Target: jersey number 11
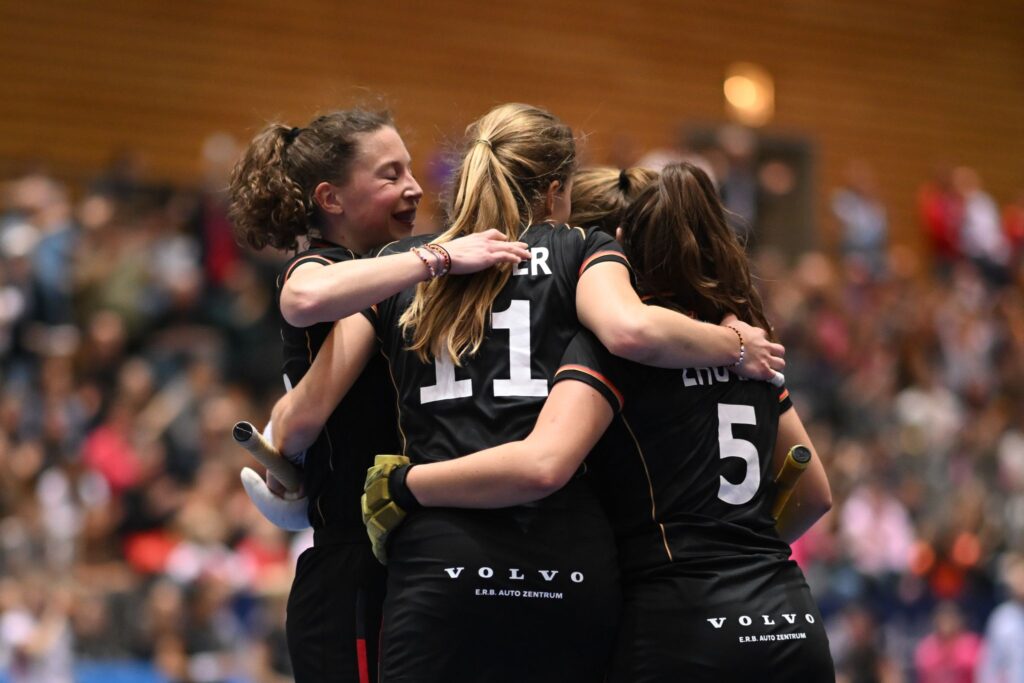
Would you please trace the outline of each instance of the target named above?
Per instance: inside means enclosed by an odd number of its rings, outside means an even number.
[[[531,378],[531,351],[530,302],[526,300],[512,300],[508,309],[500,312],[492,312],[492,329],[509,329],[509,341],[508,345],[510,374],[509,379],[496,379],[493,386],[494,396],[518,396],[541,397],[548,395],[548,384],[546,379]],[[454,364],[446,354],[435,358],[435,384],[420,388],[421,404],[472,396],[472,379],[456,380]]]

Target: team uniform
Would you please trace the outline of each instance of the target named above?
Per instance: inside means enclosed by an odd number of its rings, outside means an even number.
[[[296,682],[347,681],[365,683],[377,680],[378,643],[386,574],[372,554],[359,509],[365,475],[376,453],[393,452],[398,445],[395,423],[395,399],[383,358],[373,359],[341,403],[333,411],[315,443],[306,452],[303,467],[303,483],[309,501],[308,516],[314,531],[314,545],[300,555],[287,607],[286,633]],[[285,384],[289,388],[299,384],[333,326],[330,322],[298,329],[282,321]],[[279,305],[282,286],[297,266],[311,262],[327,265],[357,258],[349,249],[321,240],[313,240],[309,249],[290,259],[277,282]]]
[[[780,413],[792,408],[787,391],[764,382],[746,381],[725,368],[658,369],[615,358],[585,330],[569,346],[555,380],[581,380],[603,393],[618,416],[588,462],[615,530],[623,579],[623,612],[608,681],[619,682],[832,681],[834,674],[826,636],[819,613],[799,567],[789,559],[790,547],[777,536],[771,511],[776,489],[770,469]]]
[[[620,597],[612,531],[595,495],[581,473],[557,494],[532,504],[496,510],[428,508],[412,513],[389,539],[388,589],[381,646],[383,683],[458,681],[569,683],[602,680],[614,634]],[[478,353],[457,367],[445,356],[425,364],[409,350],[397,322],[416,292],[410,288],[367,312],[391,366],[399,397],[400,451],[416,463],[445,460],[526,437],[533,428],[564,350],[579,328],[575,307],[576,284],[588,267],[610,260],[626,263],[618,245],[603,233],[544,223],[531,226],[519,239],[529,245],[533,258],[519,265],[493,303],[484,341]],[[429,239],[411,238],[385,251],[398,254]]]

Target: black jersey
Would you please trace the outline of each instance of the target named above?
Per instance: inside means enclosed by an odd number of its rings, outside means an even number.
[[[579,683],[601,680],[614,635],[619,602],[618,575],[611,530],[591,489],[579,478],[554,494],[530,505],[492,510],[425,508],[411,513],[390,539],[387,590],[381,646],[381,682],[487,681],[496,682]],[[397,322],[415,294],[411,288],[366,313],[374,324],[398,385],[403,451],[415,462],[449,459],[527,436],[535,423],[566,347],[579,327],[575,309],[576,282],[588,267],[608,259],[626,263],[620,249],[607,235],[561,225],[537,224],[519,238],[531,248],[532,260],[519,264],[493,303],[481,349],[456,368],[446,357],[425,364],[409,350]],[[384,253],[398,253],[430,238],[399,242]]]
[[[528,245],[533,258],[518,265],[493,304],[480,351],[457,368],[446,355],[426,364],[407,349],[408,339],[402,335],[397,321],[412,301],[416,289],[405,290],[365,314],[373,322],[397,384],[402,451],[415,462],[449,459],[525,437],[533,427],[566,347],[579,328],[575,305],[576,283],[587,268],[610,259],[626,264],[620,246],[600,231],[543,223],[531,226],[518,238]],[[416,237],[392,244],[381,253],[398,253],[428,241],[430,237]]]
[[[309,503],[309,521],[314,528],[343,527],[351,529],[355,537],[365,541],[359,503],[367,470],[372,464],[375,454],[394,452],[398,446],[395,424],[395,400],[384,359],[375,356],[343,400],[334,410],[313,446],[308,449],[303,466],[303,480]],[[283,370],[286,389],[296,386],[311,366],[314,358],[333,327],[333,323],[320,323],[304,328],[292,326],[282,319]],[[298,254],[287,263],[277,280],[278,311],[280,308],[280,294],[286,280],[298,265],[311,262],[327,265],[358,258],[345,247],[315,239],[309,249]]]
[[[786,391],[764,382],[744,380],[725,368],[658,369],[624,361],[609,354],[592,335],[583,332],[571,342],[555,380],[577,379],[599,389],[619,415],[590,459],[590,475],[602,489],[616,537],[623,578],[623,609],[607,680],[611,683],[657,683],[683,680],[698,683],[833,681],[834,673],[822,620],[799,567],[789,559],[789,548],[777,535],[770,512],[776,491],[771,465],[780,414],[792,407]]]
[[[749,558],[757,555],[769,564],[786,563],[790,549],[776,534],[771,511],[775,490],[770,466],[776,439],[779,414],[792,406],[787,391],[763,382],[745,380],[724,367],[669,370],[640,365],[613,356],[585,330],[572,340],[555,380],[576,379],[595,387],[607,398],[618,416],[589,462],[591,471],[601,488],[617,538],[625,577],[671,563],[703,564],[723,571],[730,557],[745,556],[743,572],[755,569]]]

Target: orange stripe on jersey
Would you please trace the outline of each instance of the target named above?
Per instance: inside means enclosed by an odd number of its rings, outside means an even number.
[[[621,392],[615,387],[613,383],[601,374],[591,369],[581,365],[573,364],[568,364],[560,367],[555,374],[557,375],[564,371],[576,371],[581,372],[595,378],[608,388],[615,396],[618,402],[620,411],[624,406],[624,398]]]
[[[618,251],[608,250],[595,253],[586,259],[581,266],[578,273],[578,277],[581,277],[590,263],[599,258],[606,256],[613,255],[619,257],[622,263],[628,267],[628,261],[622,253]]]
[[[788,389],[784,389],[782,393],[780,394],[779,399],[780,402],[784,401],[788,396],[789,398],[789,393]]]

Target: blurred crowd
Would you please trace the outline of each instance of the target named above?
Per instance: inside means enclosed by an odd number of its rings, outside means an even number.
[[[271,682],[291,679],[283,632],[284,606],[297,554],[311,542],[308,534],[287,534],[266,523],[245,498],[237,474],[250,460],[229,436],[235,419],[264,417],[283,386],[279,373],[280,342],[272,282],[285,254],[250,254],[234,245],[221,189],[239,149],[228,136],[212,136],[204,146],[205,176],[197,188],[149,184],[131,154],[122,155],[98,176],[70,187],[39,167],[27,167],[0,186],[0,681],[58,683],[75,680]],[[840,243],[834,253],[785,254],[762,243],[752,255],[776,333],[788,348],[788,386],[829,472],[835,500],[834,510],[793,547],[827,620],[838,672],[846,682],[1024,682],[1024,268],[1024,195],[1001,210],[971,168],[944,170],[922,186],[919,202],[923,249],[891,245],[886,210],[867,165],[858,161],[830,198]]]
[[[761,285],[778,333],[789,349],[787,379],[829,473],[835,499],[834,510],[793,548],[827,617],[838,674],[845,681],[943,681],[992,683],[1024,681],[1024,388],[1024,269],[1022,263],[1023,196],[1003,208],[983,189],[979,172],[967,167],[941,169],[917,196],[923,250],[890,245],[886,209],[867,163],[852,162],[846,184],[832,193],[831,209],[839,229],[839,248],[833,259],[807,252],[789,269],[781,255],[764,249],[756,256]]]
[[[143,182],[130,155],[122,158],[71,197],[68,186],[33,168],[3,184],[0,230],[0,666],[10,680],[55,683],[83,679],[82,662],[105,663],[91,674],[94,680],[116,680],[115,670],[136,681],[290,681],[283,631],[284,607],[296,555],[310,540],[294,538],[269,524],[254,510],[239,485],[238,471],[250,461],[229,436],[234,420],[268,415],[270,402],[283,387],[279,372],[280,338],[272,284],[283,255],[257,258],[235,247],[221,191],[238,149],[229,140],[212,140],[210,173],[203,187],[186,190]]]

